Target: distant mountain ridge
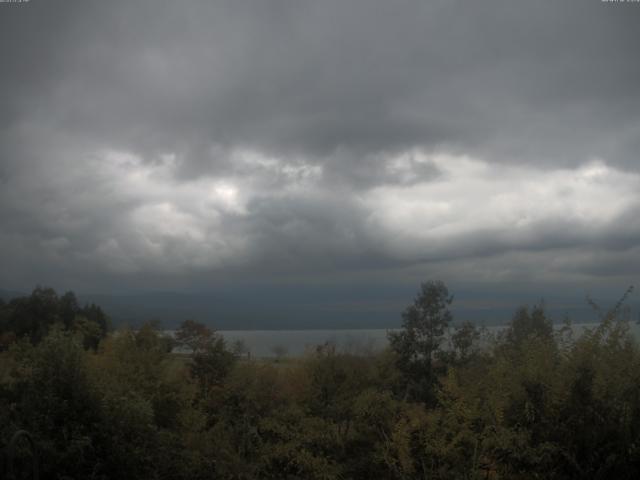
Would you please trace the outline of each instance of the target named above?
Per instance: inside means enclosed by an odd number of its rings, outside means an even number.
[[[378,292],[335,290],[322,295],[315,291],[292,288],[244,289],[196,293],[156,292],[121,294],[100,294],[76,293],[80,304],[94,303],[102,307],[116,326],[124,325],[137,326],[148,320],[157,320],[166,329],[174,328],[184,319],[193,319],[207,324],[218,330],[273,330],[397,328],[401,323],[401,313],[413,298],[409,292],[395,291],[385,294]],[[452,307],[454,322],[468,320],[488,326],[506,324],[522,301],[517,298],[506,298],[493,302],[482,297],[462,294],[454,300]],[[561,322],[567,314],[575,323],[597,321],[594,311],[579,297],[571,302],[557,300],[547,302],[547,311],[555,322]],[[7,300],[27,293],[0,289],[0,298]],[[638,306],[632,304],[632,311],[638,312]],[[636,319],[637,313],[631,318]]]
[[[7,301],[13,298],[28,295],[28,293],[16,291],[0,289],[0,299]]]

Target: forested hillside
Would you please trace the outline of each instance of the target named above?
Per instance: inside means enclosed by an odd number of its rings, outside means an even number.
[[[41,478],[66,479],[549,479],[636,478],[640,473],[640,350],[629,329],[622,302],[609,312],[600,312],[600,325],[577,337],[569,325],[555,331],[542,306],[519,308],[505,332],[492,338],[469,324],[454,325],[449,310],[452,299],[444,283],[428,282],[422,285],[414,303],[403,312],[403,328],[390,336],[390,348],[378,353],[340,351],[330,344],[321,345],[301,358],[281,360],[249,359],[209,328],[194,321],[184,321],[174,340],[164,336],[157,325],[147,324],[139,329],[110,331],[107,317],[98,306],[79,306],[71,292],[59,297],[52,289],[36,289],[31,296],[0,303],[0,441],[4,448],[17,430],[29,431],[37,444]],[[15,460],[27,472],[30,452]],[[172,353],[177,343],[185,353]]]

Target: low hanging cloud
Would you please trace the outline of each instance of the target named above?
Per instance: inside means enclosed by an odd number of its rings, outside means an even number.
[[[0,258],[4,265],[0,286],[18,288],[62,278],[72,286],[148,288],[147,278],[164,279],[163,285],[197,285],[203,278],[296,279],[348,277],[363,272],[393,281],[413,271],[468,281],[578,282],[604,278],[627,282],[637,276],[640,233],[635,217],[640,199],[640,111],[638,46],[640,10],[637,5],[581,1],[394,2],[371,1],[161,2],[41,2],[34,0],[24,4],[0,4],[3,73],[0,77]]]
[[[498,166],[470,157],[425,154],[415,150],[387,158],[385,164],[394,180],[385,185],[356,190],[328,185],[324,169],[314,165],[292,164],[253,152],[234,153],[235,171],[224,177],[201,177],[187,181],[176,176],[179,166],[172,155],[152,165],[129,153],[101,151],[78,165],[67,165],[73,173],[50,181],[50,170],[32,171],[23,184],[11,184],[2,192],[3,204],[23,212],[14,228],[32,242],[31,248],[55,264],[56,260],[72,266],[91,265],[98,272],[171,274],[207,270],[269,268],[281,271],[377,267],[382,264],[398,268],[409,264],[486,257],[512,251],[541,252],[575,247],[610,250],[634,248],[640,231],[628,218],[637,210],[640,175],[617,170],[596,159],[574,169],[541,170],[525,166]],[[39,200],[25,205],[22,196],[39,172],[42,180],[31,191]],[[426,165],[437,174],[418,181]],[[398,176],[412,181],[396,181]]]

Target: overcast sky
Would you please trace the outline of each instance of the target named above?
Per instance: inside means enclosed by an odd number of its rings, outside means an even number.
[[[637,280],[640,270],[640,3],[609,3],[598,0],[500,1],[353,0],[167,1],[35,1],[0,5],[0,289],[27,290],[40,283],[87,292],[111,292],[159,290],[204,291],[224,286],[277,285],[315,286],[319,299],[325,286],[371,285],[376,292],[437,277],[462,290],[477,288],[496,293],[516,289],[538,292],[620,290]]]

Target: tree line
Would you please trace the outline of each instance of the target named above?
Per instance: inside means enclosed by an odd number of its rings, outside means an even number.
[[[110,330],[108,318],[97,305],[80,307],[73,294],[56,295],[53,290],[38,288],[30,296],[0,303],[0,447],[7,445],[15,430],[29,430],[38,446],[42,478],[61,479],[536,479],[638,478],[640,471],[640,353],[621,302],[608,312],[600,311],[600,323],[577,336],[569,322],[555,330],[542,305],[518,308],[507,328],[492,336],[467,323],[455,326],[449,309],[453,299],[443,282],[422,283],[414,302],[402,313],[402,329],[389,333],[389,347],[380,352],[344,352],[329,344],[320,345],[303,357],[280,362],[240,357],[215,330],[192,320],[183,322],[173,339],[150,322],[137,329]]]

